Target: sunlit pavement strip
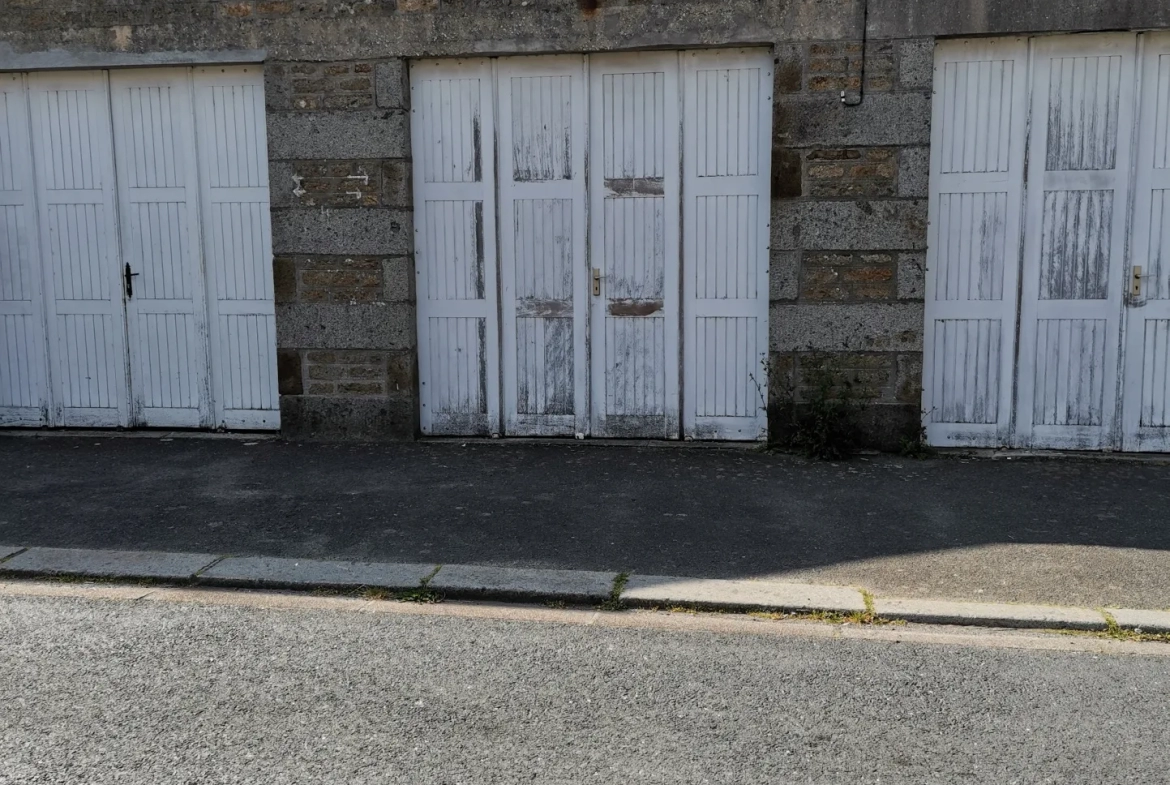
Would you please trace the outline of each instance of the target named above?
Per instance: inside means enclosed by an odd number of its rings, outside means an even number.
[[[460,565],[372,563],[175,553],[41,548],[0,547],[0,575],[24,578],[78,577],[134,581],[146,579],[211,587],[242,587],[296,590],[378,588],[397,591],[427,589],[449,597],[491,600],[558,600],[568,603],[595,602],[608,599],[643,607],[684,606],[715,610],[815,611],[848,614],[869,610],[862,590],[845,587],[768,581],[699,579],[648,575],[629,575],[617,597],[614,590],[621,584],[618,573],[507,568]],[[872,610],[881,618],[935,624],[1044,629],[1104,630],[1109,624],[1103,611],[1085,608],[876,597]],[[1170,611],[1109,608],[1108,613],[1121,626],[1149,633],[1170,632]]]

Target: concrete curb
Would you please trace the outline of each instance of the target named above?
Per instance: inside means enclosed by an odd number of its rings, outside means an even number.
[[[400,592],[430,591],[446,597],[488,600],[550,600],[576,604],[604,602],[637,607],[684,607],[728,611],[818,612],[845,615],[871,612],[883,620],[955,625],[1041,629],[1108,630],[1113,622],[1125,629],[1153,633],[1170,633],[1170,611],[1134,609],[1097,609],[1038,605],[876,597],[860,588],[757,580],[725,580],[597,572],[493,567],[485,566],[358,562],[181,553],[45,548],[0,545],[0,577],[37,578],[69,577],[132,581],[149,580],[211,587],[280,589],[300,591],[372,588]]]

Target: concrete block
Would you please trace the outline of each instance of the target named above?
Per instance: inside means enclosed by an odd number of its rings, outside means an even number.
[[[415,272],[413,258],[409,256],[401,256],[385,259],[382,263],[384,299],[391,302],[414,302],[415,298],[414,288]]]
[[[907,147],[899,151],[898,179],[898,195],[904,197],[912,197],[925,198],[929,197],[929,177],[930,151],[928,147]]]
[[[10,546],[0,545],[0,562],[20,552],[22,548],[15,546]]]
[[[800,254],[795,251],[787,251],[773,250],[770,255],[770,265],[769,274],[770,288],[769,297],[773,301],[796,300],[799,290]]]
[[[414,348],[416,335],[415,310],[413,304],[377,302],[353,304],[318,304],[310,303],[277,305],[276,312],[277,344],[282,348],[311,349],[351,349],[398,350]]]
[[[1143,632],[1150,633],[1170,633],[1170,611],[1131,609],[1107,609],[1121,627],[1133,629],[1139,629]]]
[[[404,111],[395,109],[382,109],[374,111],[312,112],[270,112],[267,117],[269,158],[274,160],[289,159],[380,159],[409,157],[409,136],[407,116]]]
[[[395,108],[404,109],[409,108],[407,72],[406,61],[401,58],[375,64],[375,87],[378,106],[384,108]]]
[[[867,94],[861,106],[849,107],[842,104],[836,91],[777,96],[774,102],[776,143],[790,147],[809,147],[816,146],[835,147],[929,145],[930,139],[931,101],[925,93],[901,93]]]
[[[282,434],[285,438],[301,440],[336,441],[367,440],[372,441],[413,439],[417,432],[417,401],[412,390],[404,394],[381,397],[301,397],[285,396],[281,398],[281,418]]]
[[[189,580],[200,570],[214,562],[218,557],[213,554],[48,548],[31,548],[0,564],[0,572],[25,576],[73,575],[77,576],[136,579],[145,578],[182,581]]]
[[[413,213],[408,210],[373,208],[335,209],[278,209],[272,211],[274,254],[388,255],[407,255],[413,253]]]
[[[1030,628],[1052,628],[1098,630],[1106,627],[1103,616],[1097,611],[1085,608],[945,601],[916,599],[890,599],[876,598],[875,609],[880,617],[927,623]]]
[[[363,586],[393,589],[409,589],[419,587],[422,581],[434,571],[436,565],[420,564],[349,562],[260,557],[228,557],[198,576],[198,583],[279,588],[354,588]]]
[[[264,68],[265,100],[268,111],[275,111],[286,110],[290,107],[292,100],[291,84],[287,76],[287,70],[289,66],[285,64],[265,63]]]
[[[600,601],[609,596],[617,573],[561,570],[527,569],[458,565],[443,566],[427,586],[453,596],[483,596],[525,599],[552,598],[581,602]]]
[[[904,89],[930,89],[933,84],[934,58],[934,40],[930,38],[899,41],[897,46],[899,70],[899,86]]]
[[[899,257],[897,272],[897,298],[904,300],[922,300],[924,296],[926,261],[926,253],[902,253]]]
[[[896,369],[895,396],[899,402],[920,406],[922,397],[922,381],[923,361],[922,354],[899,354]]]
[[[664,605],[677,604],[729,608],[764,608],[768,609],[849,612],[866,610],[861,593],[851,588],[748,580],[711,580],[648,575],[633,575],[629,579],[621,596],[622,601],[645,605]]]
[[[296,172],[293,164],[287,161],[269,160],[269,171],[270,207],[275,210],[298,206],[298,201],[293,191],[297,189],[299,184],[293,177]]]
[[[772,207],[772,248],[786,250],[793,249],[853,251],[925,250],[927,235],[927,200],[802,200],[798,201],[774,201]]]
[[[873,38],[913,38],[925,36],[952,36],[1057,31],[1122,30],[1149,29],[1170,27],[1170,4],[1145,0],[1102,2],[1098,0],[1062,0],[1058,2],[1021,2],[1017,0],[948,0],[944,4],[934,0],[871,0],[869,8],[869,32]]]
[[[923,309],[922,303],[860,303],[846,304],[772,303],[770,313],[770,350],[774,352],[803,351],[901,351],[918,352],[922,351]]]

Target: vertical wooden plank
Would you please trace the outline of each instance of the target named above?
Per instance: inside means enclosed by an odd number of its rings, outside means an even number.
[[[415,248],[418,312],[421,427],[425,434],[482,435],[501,433],[500,357],[496,255],[495,105],[492,62],[486,59],[413,62],[411,68],[411,116],[414,145]]]
[[[32,150],[37,172],[37,201],[47,219],[41,225],[40,246],[50,250],[44,266],[45,303],[55,401],[50,416],[51,424],[93,427],[128,425],[124,336],[115,214],[113,160],[106,80],[101,72],[60,73],[29,76],[29,104],[32,111]],[[88,341],[88,349],[77,344]]]
[[[206,294],[210,376],[208,382],[211,418],[214,426],[238,429],[271,430],[280,428],[279,397],[276,388],[275,309],[273,295],[269,184],[267,178],[267,145],[263,114],[255,110],[263,95],[263,78],[260,66],[195,68],[191,75],[195,116],[196,166],[202,222],[199,231],[204,268],[202,285]]]
[[[29,117],[24,78],[21,74],[0,74],[0,426],[36,426],[49,424],[54,405],[49,369],[49,350],[45,327],[45,313],[40,238],[37,231],[36,185],[33,175]]]
[[[199,196],[194,133],[195,112],[191,90],[191,75],[189,69],[146,69],[111,73],[111,90],[116,158],[133,163],[117,169],[123,260],[136,273],[133,296],[127,299],[132,415],[137,424],[159,427],[212,427],[214,423],[210,390],[207,344],[207,309],[200,262],[198,200]]]
[[[683,430],[687,438],[752,440],[766,438],[767,372],[769,177],[772,62],[761,49],[736,49],[683,52],[683,303]]]
[[[932,130],[922,409],[929,443],[941,446],[996,446],[1008,443],[1011,434],[1012,344],[1016,319],[1014,289],[1017,283],[1022,210],[1026,116],[1028,44],[1022,37],[973,41],[939,42],[935,56],[935,97]]]
[[[1135,164],[1130,265],[1142,265],[1141,294],[1126,296],[1121,415],[1122,448],[1128,451],[1170,452],[1170,425],[1167,402],[1170,397],[1167,374],[1170,368],[1170,198],[1170,81],[1170,35],[1162,32],[1141,35],[1139,74],[1140,92]],[[1123,278],[1128,289],[1134,271],[1131,267]]]

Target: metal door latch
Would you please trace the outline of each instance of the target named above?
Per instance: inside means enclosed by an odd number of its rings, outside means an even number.
[[[1132,269],[1131,295],[1136,298],[1140,297],[1142,289],[1142,266],[1134,266]]]
[[[593,268],[592,273],[592,292],[594,296],[600,296],[601,292],[601,272],[600,268]]]
[[[124,280],[125,292],[127,299],[132,298],[133,296],[133,277],[139,276],[139,273],[133,273],[129,264],[127,263],[124,268]]]

